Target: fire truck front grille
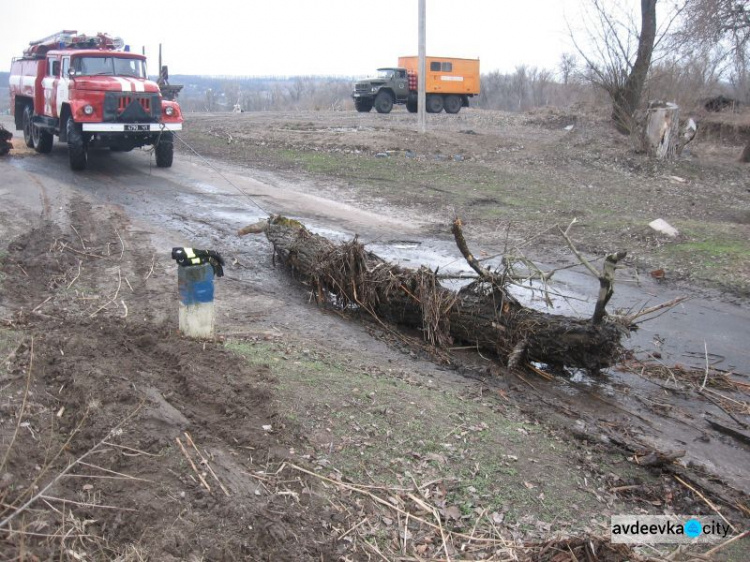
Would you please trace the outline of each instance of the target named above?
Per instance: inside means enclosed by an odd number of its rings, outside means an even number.
[[[131,93],[109,92],[105,94],[104,107],[104,120],[108,122],[127,122],[131,123],[138,122],[158,122],[161,116],[161,106],[159,95],[155,93]]]
[[[118,99],[118,113],[121,114],[135,99],[147,113],[151,114],[150,104],[151,106],[151,99],[148,97],[140,97],[134,98],[130,96],[124,96]]]

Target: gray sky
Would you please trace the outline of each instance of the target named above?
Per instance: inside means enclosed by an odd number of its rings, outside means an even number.
[[[164,59],[172,74],[248,75],[314,75],[358,76],[370,74],[379,66],[395,65],[399,55],[417,55],[417,0],[378,0],[374,3],[355,0],[197,0],[134,2],[125,3],[79,0],[67,5],[57,0],[3,0],[0,15],[0,58],[3,69],[9,69],[10,58],[20,55],[30,40],[39,39],[66,28],[86,33],[105,32],[119,36],[138,53],[144,45],[150,60],[150,73],[156,74],[159,42],[163,43]],[[573,52],[566,26],[565,15],[575,24],[580,0],[427,0],[427,55],[479,58],[483,74],[495,70],[507,72],[522,64],[556,71],[562,52]]]

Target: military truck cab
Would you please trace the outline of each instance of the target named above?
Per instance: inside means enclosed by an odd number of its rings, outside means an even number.
[[[378,113],[389,113],[392,109],[394,104],[405,104],[410,93],[407,70],[403,68],[393,67],[379,68],[375,77],[356,83],[353,95],[356,110],[360,112],[368,112],[374,107]]]

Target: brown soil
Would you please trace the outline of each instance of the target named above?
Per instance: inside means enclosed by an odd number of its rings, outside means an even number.
[[[3,389],[14,388],[2,402],[3,434],[6,444],[22,421],[3,467],[3,518],[9,516],[45,483],[84,456],[44,496],[59,498],[36,503],[16,517],[9,528],[44,535],[73,534],[70,540],[36,541],[33,535],[6,535],[5,547],[30,559],[54,559],[79,552],[107,560],[126,555],[129,548],[155,560],[329,559],[334,553],[325,523],[333,514],[329,505],[309,492],[304,476],[286,484],[297,500],[292,511],[286,497],[268,493],[261,481],[240,476],[266,467],[286,457],[290,448],[304,449],[304,440],[293,425],[280,421],[272,400],[275,381],[268,368],[252,366],[217,342],[201,342],[179,337],[166,308],[171,299],[149,297],[162,292],[166,274],[153,267],[154,253],[145,235],[130,232],[127,218],[115,211],[95,208],[79,198],[69,212],[76,231],[65,233],[49,220],[11,242],[2,266],[5,311],[16,310],[4,323],[3,336],[17,343],[6,360],[10,368],[2,377]],[[219,481],[206,474],[210,491],[202,487],[175,441],[179,437],[204,471],[182,432],[186,430],[209,461]],[[220,481],[227,492],[218,491]]]

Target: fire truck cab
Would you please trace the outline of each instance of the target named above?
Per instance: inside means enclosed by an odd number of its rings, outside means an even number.
[[[106,147],[118,151],[129,151],[136,147],[153,146],[157,167],[171,167],[173,159],[173,131],[181,131],[183,119],[178,102],[163,100],[158,84],[148,79],[145,56],[130,52],[119,39],[101,33],[95,36],[80,35],[75,31],[64,31],[30,44],[23,56],[12,61],[9,84],[11,106],[17,131],[22,129],[26,145],[41,153],[49,153],[52,149],[54,136],[67,143],[71,169],[82,170],[87,166],[89,147]]]

